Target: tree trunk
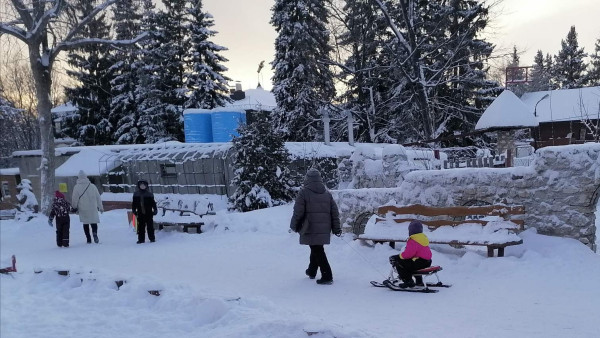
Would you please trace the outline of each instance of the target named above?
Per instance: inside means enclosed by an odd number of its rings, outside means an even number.
[[[29,45],[29,57],[36,90],[38,103],[37,104],[38,118],[40,130],[40,137],[42,153],[40,167],[40,181],[41,195],[40,208],[42,213],[48,215],[52,199],[52,195],[55,185],[55,150],[54,137],[52,128],[51,103],[51,66],[49,58],[40,56],[39,47]],[[47,64],[42,63],[45,58]]]

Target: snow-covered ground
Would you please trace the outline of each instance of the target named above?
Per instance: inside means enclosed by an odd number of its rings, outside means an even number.
[[[600,327],[594,318],[600,318],[600,257],[576,240],[537,235],[533,228],[520,234],[525,244],[507,248],[504,258],[487,258],[485,251],[434,246],[434,264],[442,266],[441,280],[454,285],[435,294],[403,293],[370,286],[369,280],[383,280],[389,271],[388,256],[399,252],[386,245],[368,246],[352,240],[352,236],[334,237],[326,249],[334,274],[334,285],[320,286],[303,274],[308,262],[309,248],[298,245],[298,236],[287,232],[292,207],[288,205],[244,214],[219,211],[218,216],[210,216],[208,231],[200,235],[159,231],[156,243],[135,244],[136,236],[128,225],[124,209],[102,213],[99,228],[100,244],[86,244],[82,228],[76,217],[72,218],[70,248],[58,248],[55,244],[55,229],[48,226],[45,218],[38,218],[26,223],[2,221],[0,228],[0,255],[3,263],[16,254],[18,273],[0,276],[0,334],[2,338],[25,337],[308,337],[309,333],[320,332],[313,337],[600,337]],[[59,276],[54,269],[70,270],[71,276]],[[128,281],[117,292],[116,280]],[[146,290],[160,290],[160,297],[150,295]]]

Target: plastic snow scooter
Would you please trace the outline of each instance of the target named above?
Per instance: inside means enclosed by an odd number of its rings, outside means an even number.
[[[443,267],[437,266],[432,266],[430,267],[418,270],[413,273],[413,277],[420,276],[425,284],[421,285],[417,285],[411,288],[406,288],[400,287],[402,280],[398,276],[396,269],[392,267],[388,278],[382,282],[373,281],[369,282],[376,287],[386,287],[392,290],[397,291],[429,293],[437,293],[439,290],[433,288],[445,287],[446,289],[452,285],[443,284],[437,275],[437,272],[441,271]],[[427,283],[426,278],[433,275],[437,278],[437,283]]]

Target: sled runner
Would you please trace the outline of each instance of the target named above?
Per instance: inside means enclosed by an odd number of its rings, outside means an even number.
[[[395,291],[417,292],[426,293],[434,293],[440,291],[432,288],[444,287],[448,288],[452,285],[443,284],[437,275],[437,272],[443,269],[439,266],[433,266],[418,270],[413,273],[413,276],[418,276],[422,277],[424,284],[422,285],[417,285],[411,288],[403,288],[399,285],[403,282],[398,278],[396,270],[392,266],[388,279],[381,282],[373,281],[370,282],[372,286],[379,287],[386,287]],[[430,283],[426,282],[426,278],[434,274],[438,282],[434,283]]]

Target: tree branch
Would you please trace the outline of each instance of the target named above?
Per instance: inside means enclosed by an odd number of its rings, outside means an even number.
[[[55,0],[55,5],[49,10],[44,12],[40,17],[35,19],[35,26],[30,30],[29,34],[33,40],[37,39],[47,27],[49,22],[52,18],[57,17],[62,7],[64,0]]]
[[[12,0],[13,5],[14,7],[17,11],[26,28],[31,28],[33,25],[33,19],[27,8],[24,3],[20,0]]]
[[[3,33],[13,36],[26,43],[27,43],[27,32],[15,26],[9,25],[2,23],[0,23],[0,37],[2,32]]]
[[[64,50],[68,50],[77,48],[85,45],[94,44],[102,44],[116,46],[129,46],[137,43],[143,40],[148,37],[148,33],[145,32],[130,40],[111,40],[95,38],[90,38],[68,41],[64,41],[58,44],[53,50],[51,54],[53,59],[59,53]]]
[[[63,49],[59,46],[70,43],[76,35],[80,33],[83,29],[96,15],[104,10],[108,7],[117,2],[119,0],[109,0],[97,6],[84,18],[75,25],[63,40],[61,43],[59,43],[55,49],[56,53],[52,54],[57,54]]]

